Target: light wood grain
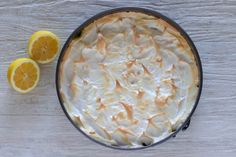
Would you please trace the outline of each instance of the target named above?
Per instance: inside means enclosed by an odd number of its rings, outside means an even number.
[[[141,156],[146,157],[150,156],[165,157],[175,156],[178,157],[223,157],[234,157],[236,153],[236,54],[236,0],[177,0],[173,1],[167,0],[134,1],[123,0],[111,1],[107,0],[101,1],[89,0],[57,0],[53,1],[45,0],[1,0],[0,5],[0,93],[0,156],[3,157],[61,157],[68,156],[72,157],[85,156],[117,157],[124,156],[137,157]],[[103,147],[89,140],[80,133],[73,127],[65,116],[60,106],[56,94],[55,83],[55,73],[56,61],[50,64],[41,66],[41,79],[37,88],[32,92],[26,95],[22,95],[17,93],[10,88],[7,83],[6,75],[8,64],[13,60],[19,57],[27,57],[25,50],[28,39],[33,32],[38,30],[45,29],[55,32],[61,39],[61,43],[63,44],[71,32],[85,20],[101,11],[121,6],[135,6],[149,8],[160,12],[173,19],[183,27],[194,41],[199,51],[202,60],[204,75],[204,83],[202,96],[197,109],[192,119],[190,127],[187,131],[179,133],[176,138],[154,147],[138,151],[119,151]]]

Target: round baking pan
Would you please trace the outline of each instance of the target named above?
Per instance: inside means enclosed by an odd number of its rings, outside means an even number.
[[[160,144],[165,141],[171,138],[171,137],[175,137],[177,133],[181,130],[183,130],[183,131],[187,129],[190,123],[191,117],[193,114],[198,104],[200,97],[202,88],[203,78],[203,74],[202,70],[201,61],[197,50],[194,44],[188,35],[179,25],[169,18],[155,11],[143,8],[133,7],[124,7],[122,8],[117,8],[105,11],[102,12],[92,17],[86,21],[76,29],[75,30],[69,37],[63,47],[57,63],[56,74],[56,88],[59,101],[63,110],[67,117],[76,128],[83,134],[88,138],[95,142],[104,146],[116,149],[129,150],[133,150],[142,149]],[[188,43],[190,47],[195,58],[196,63],[198,67],[199,81],[199,88],[195,103],[190,113],[183,124],[176,130],[171,133],[170,135],[163,139],[157,142],[147,146],[144,146],[136,148],[126,148],[115,146],[108,145],[94,139],[89,136],[80,129],[71,118],[64,105],[62,97],[60,93],[60,78],[59,74],[61,62],[65,53],[66,50],[73,39],[76,38],[80,37],[82,30],[91,23],[102,17],[111,14],[116,13],[119,12],[138,12],[157,17],[162,19],[171,25],[178,30]]]

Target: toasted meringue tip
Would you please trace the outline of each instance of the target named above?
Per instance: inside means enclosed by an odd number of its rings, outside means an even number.
[[[106,105],[102,103],[100,103],[99,107],[95,110],[99,110],[97,111],[101,110],[106,109]]]
[[[143,71],[144,69],[144,74],[151,75],[152,75],[147,68],[148,67],[145,67],[142,63]]]
[[[127,117],[129,120],[133,120],[133,107],[130,105],[126,103],[122,102],[119,103],[122,104],[127,113]]]
[[[139,90],[138,91],[137,98],[140,99],[142,99],[143,95],[144,97],[145,91],[141,89]]]
[[[123,88],[118,80],[115,80],[115,91],[120,92],[122,92]]]

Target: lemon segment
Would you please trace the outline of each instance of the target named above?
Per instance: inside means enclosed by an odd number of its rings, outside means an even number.
[[[47,31],[37,31],[30,37],[27,50],[30,57],[32,59],[39,63],[43,64],[51,62],[56,56],[59,51],[60,47],[60,43],[59,39],[54,33]]]
[[[8,70],[7,76],[9,84],[13,87],[12,88],[21,93],[26,93],[32,90],[37,86],[39,79],[40,75],[40,71],[39,67],[37,63],[31,59],[27,58],[19,58],[12,62],[9,67]]]

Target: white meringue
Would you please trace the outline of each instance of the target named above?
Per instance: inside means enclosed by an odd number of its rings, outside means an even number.
[[[165,138],[181,126],[191,111],[195,103],[198,92],[199,75],[198,70],[194,56],[187,42],[176,29],[162,19],[141,13],[133,12],[121,12],[105,16],[93,22],[82,31],[82,35],[71,42],[65,53],[60,66],[60,90],[65,108],[75,123],[83,131],[88,135],[108,145],[129,148],[135,148],[150,145]]]

